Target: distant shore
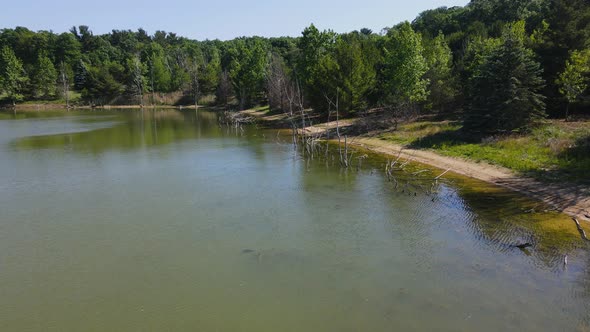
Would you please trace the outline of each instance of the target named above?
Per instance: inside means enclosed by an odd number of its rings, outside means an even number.
[[[24,103],[22,104],[17,104],[15,107],[16,110],[51,110],[62,109],[64,110],[69,109],[78,110],[101,109],[131,109],[154,108],[185,109],[195,109],[195,105],[185,105],[187,106],[179,105],[97,105],[93,106],[89,105],[72,105],[68,108],[66,104],[56,103],[57,104],[49,103],[42,103],[34,104]],[[14,108],[11,106],[4,106],[0,108],[1,109],[7,110],[11,110]]]

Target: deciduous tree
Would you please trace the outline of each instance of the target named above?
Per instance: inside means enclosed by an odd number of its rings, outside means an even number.
[[[425,101],[428,95],[427,85],[428,83],[424,76],[428,69],[427,63],[423,55],[422,39],[420,34],[416,33],[407,21],[397,27],[390,30],[387,35],[384,50],[384,61],[382,75],[382,79],[384,84],[386,103],[406,107],[412,108],[416,103]]]
[[[564,71],[559,76],[557,82],[560,92],[566,99],[568,103],[565,117],[566,121],[568,120],[570,104],[575,103],[578,99],[588,88],[588,74],[590,74],[590,50],[585,50],[583,51],[573,51],[566,63]]]
[[[454,77],[452,72],[453,56],[448,44],[446,43],[444,35],[441,32],[437,37],[425,43],[425,56],[428,67],[425,77],[429,82],[429,89],[428,106],[438,112],[444,112],[448,106],[454,99],[457,92]]]

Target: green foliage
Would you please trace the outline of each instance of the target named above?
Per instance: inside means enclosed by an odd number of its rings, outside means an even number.
[[[536,121],[544,117],[545,104],[543,96],[538,93],[545,83],[541,77],[542,71],[538,63],[534,61],[532,52],[524,47],[522,37],[515,29],[509,28],[504,33],[501,44],[491,50],[488,54],[483,56],[482,61],[473,71],[470,83],[468,111],[465,120],[465,129],[472,132],[486,133],[519,130],[524,130],[528,128]]]
[[[150,82],[150,87],[152,92],[158,91],[162,92],[166,92],[170,91],[172,81],[172,77],[169,65],[163,49],[158,43],[152,43],[149,48],[148,53],[148,66]]]
[[[164,64],[170,78],[169,80],[168,91],[181,91],[191,84],[191,74],[190,70],[192,67],[188,64],[190,60],[195,60],[189,58],[184,50],[179,48],[180,49],[174,49],[165,53]]]
[[[440,8],[425,11],[419,14],[419,16],[411,23],[414,29],[422,33],[429,38],[433,38],[441,33],[445,35],[450,35],[458,32],[462,30],[465,23],[463,17],[468,10],[466,7],[453,7],[449,8],[445,7],[438,7]]]
[[[463,88],[465,95],[469,95],[469,89],[471,86],[468,81],[470,77],[474,77],[479,75],[479,70],[486,60],[486,57],[501,45],[501,39],[497,38],[491,38],[473,37],[467,44],[466,49],[460,64],[462,75],[461,79],[464,83]]]
[[[544,18],[547,28],[540,38],[536,38],[536,43],[533,48],[544,70],[544,78],[547,82],[547,86],[542,92],[547,98],[548,110],[550,115],[556,117],[562,117],[566,108],[566,102],[559,90],[560,86],[557,82],[559,76],[565,69],[565,64],[571,53],[576,50],[582,50],[590,47],[590,7],[587,0],[551,0],[550,9]]]
[[[326,73],[333,73],[336,65],[335,60],[332,56],[332,52],[334,47],[336,34],[331,31],[326,31],[320,32],[313,24],[303,30],[302,36],[298,42],[299,54],[296,71],[298,79],[305,91],[310,103],[317,108],[322,108],[326,103],[325,94],[335,95],[335,91],[326,91],[326,86],[334,86],[332,76],[326,77]]]
[[[77,62],[82,56],[81,50],[81,46],[78,40],[70,33],[61,33],[57,38],[55,48],[55,52],[54,56],[58,61],[62,61],[71,66]]]
[[[138,98],[139,104],[143,104],[143,95],[146,90],[147,82],[146,75],[148,71],[147,66],[143,63],[138,55],[135,55],[127,60],[127,65],[126,69],[128,74],[128,89],[132,92],[130,93]]]
[[[267,51],[265,46],[259,38],[241,39],[236,40],[235,45],[230,50],[231,58],[229,68],[229,74],[235,91],[239,100],[239,108],[243,110],[246,106],[250,106],[259,91],[263,90],[267,60]]]
[[[221,72],[221,58],[218,49],[214,47],[205,48],[204,61],[201,67],[199,78],[199,84],[203,93],[211,94],[215,92],[217,87],[219,83],[219,79]]]
[[[483,140],[469,140],[461,129],[461,124],[457,122],[441,121],[442,122],[422,121],[414,123],[401,124],[396,131],[381,135],[382,139],[413,148],[422,149],[431,149],[441,154],[454,157],[466,158],[477,161],[484,161],[511,169],[515,171],[541,176],[546,179],[553,173],[556,178],[562,178],[588,179],[587,169],[590,165],[590,157],[588,139],[590,135],[590,129],[584,126],[572,127],[564,122],[558,121],[536,128],[526,134],[515,134],[490,137]]]
[[[317,72],[320,69],[318,63],[323,55],[324,56],[330,52],[334,43],[335,34],[330,31],[326,31],[320,32],[313,24],[303,30],[302,37],[299,39],[298,46],[300,53],[298,60],[298,70],[303,84],[310,86],[314,84],[315,79],[318,77]]]
[[[124,84],[120,83],[123,79],[125,70],[124,67],[117,63],[106,63],[99,67],[95,67],[91,66],[87,68],[87,75],[84,88],[82,91],[82,97],[87,100],[91,101],[92,103],[102,105],[107,103],[114,98],[123,94],[126,90]]]
[[[552,34],[552,43],[557,47],[563,49],[580,50],[584,48],[590,47],[590,7],[587,0],[553,0],[550,12],[548,16],[548,21]]]
[[[57,71],[54,66],[50,59],[44,54],[40,54],[37,61],[34,72],[33,82],[34,94],[40,97],[50,97],[54,96],[55,92],[58,75]]]
[[[548,9],[549,1],[545,0],[473,0],[468,4],[469,14],[473,19],[477,19],[489,25],[499,22],[511,22],[533,18],[543,13]]]
[[[334,103],[337,95],[341,111],[353,111],[366,108],[368,104],[368,95],[375,87],[377,73],[376,68],[380,60],[380,53],[375,40],[369,32],[364,33],[354,32],[348,34],[336,35],[330,31],[319,32],[313,25],[306,29],[300,41],[301,53],[299,61],[299,76],[302,80],[310,104],[314,109],[319,110],[326,109],[330,98]]]
[[[17,99],[33,100],[40,97],[52,97],[55,93],[53,85],[56,65],[68,78],[65,87],[61,78],[60,89],[66,90],[71,80],[75,92],[83,94],[88,102],[106,99],[122,90],[119,102],[147,91],[162,93],[182,92],[184,97],[217,94],[221,104],[238,100],[241,108],[273,98],[280,100],[288,85],[304,106],[320,111],[327,109],[327,97],[333,100],[338,95],[340,110],[349,112],[384,106],[396,110],[444,112],[450,110],[466,111],[468,128],[484,131],[510,130],[497,123],[488,129],[482,129],[495,121],[517,124],[519,128],[529,127],[529,122],[541,114],[540,95],[544,95],[548,113],[556,118],[569,110],[569,104],[575,102],[574,112],[587,114],[590,107],[588,89],[584,88],[586,75],[572,55],[590,48],[590,7],[587,0],[473,0],[463,7],[442,7],[422,12],[411,24],[406,22],[387,30],[387,35],[376,34],[367,28],[339,35],[329,30],[320,31],[313,24],[306,28],[298,38],[242,38],[226,41],[193,41],[165,31],[157,31],[151,36],[144,30],[112,30],[109,34],[95,35],[88,26],[73,27],[69,32],[58,34],[47,31],[32,31],[23,27],[0,30],[0,48],[8,47],[20,62],[22,80],[18,80]],[[523,107],[525,111],[507,113],[524,115],[515,122],[513,117],[493,116],[489,120],[477,115],[483,108],[492,109],[492,103],[497,109]],[[280,58],[280,71],[274,71],[286,84],[274,88],[268,85],[267,66],[270,53]],[[505,58],[520,58],[525,65],[512,74],[503,72],[500,64],[491,64],[492,55],[499,58],[501,49]],[[508,28],[518,51],[508,52],[503,34]],[[539,62],[546,85],[539,91],[537,68],[529,62]],[[289,107],[283,100],[273,106]],[[486,76],[498,85],[484,83]],[[511,86],[508,78],[519,81]],[[110,89],[105,86],[106,82],[114,83]],[[32,85],[25,84],[29,74]]]
[[[560,93],[567,99],[568,103],[573,103],[577,101],[580,96],[588,87],[588,74],[590,74],[590,50],[586,50],[582,51],[573,51],[570,57],[566,62],[565,70],[559,75],[557,82],[560,88]]]
[[[86,63],[81,59],[75,63],[74,72],[74,86],[76,90],[81,91],[86,85],[86,79],[88,75],[88,71]]]
[[[28,77],[24,71],[22,62],[18,59],[10,47],[4,46],[1,51],[0,56],[0,88],[8,97],[13,103],[22,100],[23,96],[22,94],[28,81]]]
[[[453,60],[453,56],[444,36],[441,32],[438,36],[431,40],[425,42],[425,49],[424,53],[428,67],[425,77],[429,82],[429,91],[428,106],[435,111],[443,112],[453,102],[457,92],[452,70]]]
[[[386,91],[386,100],[390,103],[408,104],[412,103],[425,101],[428,95],[427,85],[428,81],[423,78],[428,69],[426,61],[423,55],[422,39],[420,34],[415,32],[408,22],[403,22],[400,26],[389,31],[385,42],[384,53],[384,59],[382,77]]]
[[[376,81],[376,69],[379,53],[375,43],[368,36],[357,33],[338,36],[335,46],[334,57],[337,65],[336,70],[332,75],[335,79],[336,86],[340,87],[342,94],[341,100],[343,105],[347,106],[349,111],[357,110],[366,107],[366,96],[370,90],[374,89]]]

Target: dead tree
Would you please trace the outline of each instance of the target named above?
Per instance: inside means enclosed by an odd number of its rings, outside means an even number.
[[[176,61],[177,65],[185,71],[188,75],[189,79],[188,84],[184,87],[185,93],[189,95],[193,100],[196,113],[198,110],[198,101],[200,97],[200,82],[199,82],[201,70],[206,66],[203,59],[195,55],[189,57],[185,51],[176,52]]]
[[[143,107],[143,96],[144,86],[143,65],[140,58],[137,53],[132,59],[132,64],[133,86],[134,94],[137,96],[139,105],[141,107]],[[152,86],[153,88],[153,81]]]
[[[154,56],[152,53],[152,56],[150,58],[150,73],[151,93],[151,101],[152,107],[155,107],[155,82],[154,63]]]
[[[289,83],[289,79],[285,71],[285,65],[279,55],[272,54],[267,67],[266,78],[266,87],[269,104],[271,110],[277,110],[279,109],[284,111],[288,106],[286,104],[286,87]]]
[[[217,91],[217,99],[218,103],[224,106],[227,106],[229,99],[231,95],[232,91],[231,78],[230,80],[229,74],[227,70],[224,70],[220,75],[219,85]]]
[[[348,168],[349,163],[348,154],[348,143],[346,134],[344,137],[344,152],[342,149],[342,137],[340,133],[339,122],[339,90],[337,87],[336,92],[335,101],[332,99],[325,93],[323,94],[328,102],[330,114],[332,108],[334,108],[336,115],[336,132],[338,139],[338,147],[340,162],[341,166]]]
[[[70,107],[69,102],[69,80],[64,62],[62,61],[60,65],[60,72],[59,79],[62,89],[62,93],[64,98],[66,102],[66,108],[68,111]]]
[[[302,137],[304,137],[306,125],[305,118],[305,110],[303,97],[303,93],[298,79],[296,77],[295,81],[296,93],[295,95],[296,99],[296,104],[298,107],[300,111],[300,115],[302,126],[301,128],[302,132]]]
[[[188,71],[190,78],[190,87],[191,93],[194,99],[195,110],[197,111],[198,109],[198,101],[200,96],[199,73],[199,66],[196,60],[194,59],[190,62]]]
[[[295,120],[296,116],[294,115],[298,112],[302,122],[301,123],[302,126],[300,135],[302,139],[302,142],[305,142],[305,137],[304,133],[305,127],[305,114],[304,99],[302,91],[298,80],[296,79],[285,85],[285,95],[287,100],[288,106],[284,110],[288,115],[289,120],[291,124],[293,137],[293,143],[297,145],[297,126]]]

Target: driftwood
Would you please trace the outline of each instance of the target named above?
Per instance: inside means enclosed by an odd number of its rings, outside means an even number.
[[[235,112],[225,111],[223,114],[223,120],[224,118],[226,124],[228,125],[232,125],[239,126],[243,124],[248,124],[255,123],[256,119],[256,118],[248,116],[245,115],[239,112]]]
[[[413,157],[411,156],[410,158],[406,160],[403,164],[400,165],[399,169],[403,169],[405,166],[411,162]]]
[[[437,180],[439,179],[450,171],[452,170],[450,168],[448,169],[437,177],[434,179]]]
[[[576,224],[577,228],[581,235],[584,240],[589,241],[590,241],[586,235],[585,231],[581,226],[579,222],[576,218],[572,218],[573,220]]]

